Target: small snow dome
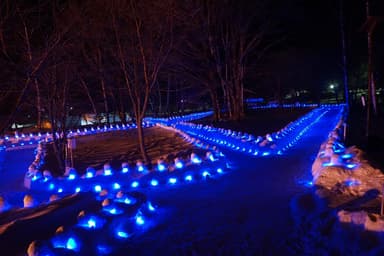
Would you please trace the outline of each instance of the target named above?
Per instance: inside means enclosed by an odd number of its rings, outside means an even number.
[[[34,200],[32,196],[27,194],[26,196],[25,194],[23,201],[24,207],[33,207],[34,205]]]
[[[106,189],[104,189],[98,194],[103,197],[108,195],[108,190]]]
[[[108,176],[113,174],[112,171],[111,165],[109,163],[105,163],[107,164],[104,164],[103,168],[104,174],[103,172],[104,176]]]
[[[111,205],[111,200],[109,199],[104,199],[102,203],[102,206],[105,207]]]
[[[124,197],[124,195],[123,191],[119,190],[121,191],[118,191],[116,194],[116,198],[120,199]]]
[[[52,194],[49,198],[49,202],[55,201],[56,200],[60,198],[55,194]]]

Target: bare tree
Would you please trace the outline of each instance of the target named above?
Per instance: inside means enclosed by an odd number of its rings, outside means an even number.
[[[112,1],[110,11],[111,22],[115,38],[116,54],[114,56],[119,65],[122,75],[133,109],[138,131],[138,140],[141,153],[144,161],[149,163],[149,159],[144,146],[144,134],[142,122],[146,112],[149,100],[150,94],[156,84],[158,75],[172,47],[173,37],[172,1]]]

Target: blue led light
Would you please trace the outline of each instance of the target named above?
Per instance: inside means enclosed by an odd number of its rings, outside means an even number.
[[[148,201],[148,205],[147,203],[148,207],[148,210],[152,212],[153,212],[157,209],[151,204],[152,203]]]
[[[183,167],[183,163],[179,161],[175,163],[175,167],[178,169],[184,168]]]
[[[152,179],[150,182],[151,185],[154,186],[158,186],[159,183],[158,182],[156,179]]]
[[[145,221],[142,215],[141,214],[137,214],[139,215],[136,215],[136,224],[139,225],[144,225],[145,223]]]
[[[76,187],[75,192],[78,193],[82,190],[81,189],[80,187]]]
[[[356,167],[358,165],[351,163],[349,164],[347,164],[346,167],[350,169],[352,169]]]
[[[120,184],[116,183],[113,184],[113,189],[117,190],[121,188]]]
[[[91,172],[87,172],[86,174],[86,178],[93,178],[94,176],[95,175]]]
[[[208,171],[204,171],[202,174],[202,175],[205,179],[206,177],[211,175]]]
[[[139,186],[139,182],[135,181],[134,181],[131,183],[131,187],[134,188],[138,187]]]
[[[73,237],[70,237],[67,241],[66,245],[66,249],[71,250],[76,250],[78,249],[78,245],[76,241]]]
[[[123,168],[122,169],[122,173],[128,173],[129,171],[130,170],[126,167],[125,167]]]
[[[104,176],[108,176],[112,175],[112,170],[110,169],[105,169],[104,172]]]
[[[87,223],[89,229],[90,228],[95,228],[96,226],[96,221],[94,219],[90,218]]]
[[[53,190],[55,188],[55,184],[54,183],[50,183],[48,187],[49,190]]]
[[[76,175],[74,174],[70,174],[68,177],[69,180],[74,180],[76,177]]]
[[[185,180],[188,181],[192,181],[193,179],[194,178],[190,175],[186,175],[188,176],[185,176]]]
[[[166,168],[164,164],[158,164],[157,167],[158,171],[162,171],[166,170]]]
[[[217,173],[222,174],[223,172],[222,168],[218,168],[217,171]]]
[[[129,234],[123,231],[117,231],[116,234],[119,238],[124,238],[125,239],[129,237]]]
[[[99,185],[95,185],[94,187],[94,191],[97,192],[101,192],[102,191],[102,187]]]
[[[145,170],[143,166],[142,165],[138,165],[137,168],[139,172],[143,172]]]
[[[172,178],[168,178],[170,179],[168,180],[170,184],[174,184],[177,183],[177,179],[173,177],[170,177]]]
[[[58,193],[62,193],[63,191],[62,187],[61,189],[60,187],[57,191]]]

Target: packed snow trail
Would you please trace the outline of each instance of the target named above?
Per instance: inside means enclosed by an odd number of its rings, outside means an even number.
[[[213,179],[209,182],[170,188],[164,188],[146,191],[148,197],[171,210],[164,223],[149,232],[131,240],[124,252],[140,252],[145,255],[161,251],[165,254],[229,255],[249,254],[266,255],[290,255],[289,247],[286,243],[286,238],[293,234],[293,220],[291,215],[290,200],[308,190],[303,181],[311,179],[310,170],[320,145],[337,123],[339,110],[334,109],[328,112],[310,129],[293,148],[284,155],[280,156],[252,158],[243,154],[230,151],[226,152],[227,156],[238,168],[217,180]]]

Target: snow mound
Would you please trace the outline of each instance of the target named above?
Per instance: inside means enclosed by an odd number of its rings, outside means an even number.
[[[384,230],[384,220],[382,216],[381,218],[379,214],[368,213],[364,211],[351,212],[343,210],[342,210],[338,212],[338,220],[342,223],[349,223],[354,224],[358,226],[363,226],[364,230],[378,232],[383,232]]]

